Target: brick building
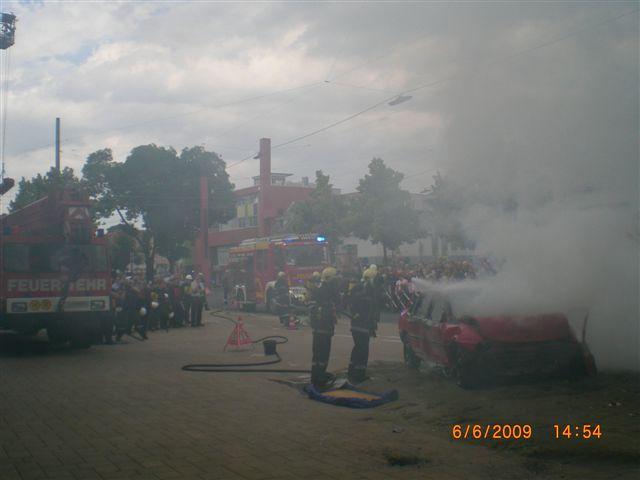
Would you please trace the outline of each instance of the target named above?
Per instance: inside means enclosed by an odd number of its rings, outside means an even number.
[[[293,202],[307,200],[315,187],[305,176],[299,183],[289,180],[292,174],[271,172],[271,140],[263,137],[260,141],[260,150],[258,155],[260,163],[260,174],[253,177],[253,185],[233,191],[236,205],[236,217],[224,224],[210,226],[208,231],[207,248],[203,249],[201,238],[197,238],[195,252],[195,264],[200,271],[210,271],[214,280],[222,267],[228,263],[228,249],[239,244],[242,240],[284,233],[283,228],[284,213]],[[210,269],[204,268],[208,264]]]

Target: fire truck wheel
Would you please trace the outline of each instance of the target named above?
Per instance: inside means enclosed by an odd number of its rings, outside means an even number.
[[[71,338],[71,348],[86,349],[90,347],[92,343],[91,340],[91,335],[86,332],[76,332]]]
[[[60,327],[56,326],[49,326],[46,330],[50,342],[56,344],[69,342],[69,337]]]

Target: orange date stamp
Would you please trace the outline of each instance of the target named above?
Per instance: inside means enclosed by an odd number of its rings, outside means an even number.
[[[489,424],[485,425],[475,424],[456,424],[452,426],[451,435],[454,440],[469,439],[477,440],[484,439],[531,439],[533,435],[533,427],[529,424]]]

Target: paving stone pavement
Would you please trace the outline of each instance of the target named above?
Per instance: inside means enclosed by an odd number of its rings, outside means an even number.
[[[54,349],[33,353],[0,352],[0,479],[214,479],[218,480],[319,479],[367,479],[458,478],[447,462],[435,459],[428,471],[417,467],[389,467],[384,457],[385,449],[404,445],[409,437],[400,438],[389,425],[376,421],[376,410],[361,411],[330,406],[311,401],[285,385],[268,380],[285,374],[220,374],[183,372],[179,367],[188,363],[259,361],[263,357],[260,347],[251,352],[221,352],[232,325],[224,319],[207,316],[204,328],[186,328],[151,333],[146,343],[125,338],[127,343],[113,346],[96,346],[86,350]],[[285,333],[291,341],[279,347],[284,367],[309,369],[311,336],[307,327],[293,332],[280,327],[274,317],[250,314],[244,321],[252,338]],[[394,324],[384,324],[371,347],[371,360],[400,361],[401,347]],[[345,368],[352,343],[347,325],[340,325],[334,340],[331,369]],[[380,408],[394,408],[393,403]]]

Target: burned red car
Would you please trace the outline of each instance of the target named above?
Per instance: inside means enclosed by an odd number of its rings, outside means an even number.
[[[456,309],[456,296],[434,290],[433,292],[421,292],[410,309],[402,311],[399,320],[399,332],[403,344],[404,360],[408,367],[417,369],[422,361],[444,369],[445,373],[454,377],[461,387],[472,388],[500,378],[559,374],[573,376],[595,373],[595,364],[584,342],[578,341],[565,315],[561,314],[472,316],[464,312],[464,308]],[[469,292],[462,292],[463,297]]]

